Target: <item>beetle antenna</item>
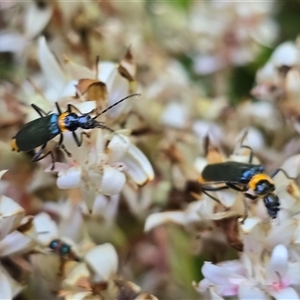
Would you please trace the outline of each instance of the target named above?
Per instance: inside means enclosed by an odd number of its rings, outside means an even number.
[[[109,110],[116,106],[127,99],[132,97],[135,96],[141,96],[141,94],[139,93],[136,93],[132,94],[123,98],[112,105],[103,110],[103,111],[94,117],[93,118],[94,120],[99,117],[99,116],[103,114]]]
[[[95,127],[97,128],[101,128],[106,130],[112,133],[117,135],[120,139],[121,138],[126,144],[127,142],[119,133],[107,126],[102,122],[100,122],[99,121],[98,126]]]
[[[99,71],[99,67],[98,64],[99,66],[100,57],[98,54],[96,57],[96,62],[95,66],[96,72],[95,76],[96,78],[94,79],[98,80]]]

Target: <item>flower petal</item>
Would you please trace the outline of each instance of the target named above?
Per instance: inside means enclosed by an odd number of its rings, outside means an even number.
[[[10,232],[11,232],[19,226],[25,214],[24,210],[21,206],[11,199],[10,198],[3,195],[0,199],[0,226],[1,234],[0,239],[2,239]]]
[[[294,238],[294,234],[297,227],[297,223],[293,219],[290,219],[286,220],[282,220],[280,226],[273,226],[269,232],[266,242],[272,247],[274,247],[279,244],[280,244],[288,246],[293,240]]]
[[[256,300],[261,300],[265,299],[267,300],[271,298],[263,291],[257,287],[247,285],[243,285],[243,284],[239,286],[238,294],[238,298],[240,299],[251,300],[255,299]]]
[[[65,61],[64,68],[68,77],[73,79],[77,82],[79,80],[83,78],[94,78],[95,76],[94,72],[86,67],[78,64],[66,57],[65,56]]]
[[[126,175],[115,168],[114,168],[108,165],[104,165],[103,168],[103,174],[98,174],[93,171],[94,172],[89,172],[90,179],[92,180],[98,192],[102,193],[105,195],[111,196],[119,193],[122,189],[126,181]]]
[[[7,235],[2,241],[1,239],[0,248],[0,256],[3,257],[5,256],[18,254],[27,252],[34,248],[36,244],[33,240],[28,237],[17,231],[15,231]]]
[[[107,84],[108,96],[108,105],[112,105],[118,101],[119,100],[127,96],[129,91],[130,86],[129,85],[129,81],[120,75],[117,69],[118,68],[115,68],[108,78],[107,82],[104,82]],[[116,118],[120,115],[125,112],[125,109],[129,107],[130,99],[129,101],[125,101],[116,106],[114,109],[109,110],[106,114],[110,117]],[[101,71],[100,69],[100,73],[101,75]]]
[[[273,283],[283,279],[285,276],[287,272],[288,268],[288,252],[287,248],[283,245],[279,244],[273,249],[270,260],[266,268],[266,275],[268,284],[273,284]]]
[[[161,121],[163,125],[172,127],[180,129],[185,129],[188,123],[188,114],[186,106],[182,104],[172,102],[172,103],[168,104],[165,109],[161,117]]]
[[[106,243],[99,246],[94,247],[94,248],[87,252],[84,258],[85,261],[94,272],[95,273],[94,280],[96,281],[109,280],[112,276],[116,274],[118,266],[118,256],[114,246],[108,243]]]
[[[9,283],[9,282],[2,271],[1,269],[0,271],[0,283],[1,297],[3,297],[3,299],[12,299],[13,297],[12,289]]]
[[[230,286],[229,277],[235,278],[243,277],[239,275],[226,268],[215,265],[210,262],[205,262],[201,270],[204,277],[214,284],[220,286]]]
[[[80,187],[81,179],[81,169],[79,166],[75,166],[68,169],[59,171],[57,180],[57,184],[58,188],[63,189],[71,189],[78,188]]]
[[[296,155],[295,155],[289,158],[282,164],[281,169],[285,170],[288,175],[293,178],[296,178],[300,173],[300,154]],[[281,173],[281,176],[284,176],[285,180],[287,180],[285,175],[281,172],[279,172],[278,175]],[[277,177],[276,175],[275,179]]]
[[[78,285],[76,284],[83,278],[88,278],[90,277],[90,273],[88,269],[88,267],[85,263],[81,263],[79,264],[67,274],[66,278],[62,283],[63,288],[66,289],[75,290],[75,291],[79,289]]]
[[[35,38],[45,27],[49,21],[52,15],[52,6],[49,4],[44,7],[41,10],[35,2],[30,2],[26,4],[25,18],[23,26],[24,28],[24,33],[25,35],[29,40]]]
[[[145,184],[149,181],[150,181],[154,179],[154,171],[148,159],[135,145],[131,144],[128,150],[128,151],[122,160],[126,165],[128,169],[127,173],[131,176],[134,181],[140,186],[146,185]]]
[[[275,299],[280,300],[293,300],[300,299],[299,295],[298,294],[293,288],[289,287],[285,288],[278,291],[269,291],[269,292]]]
[[[42,245],[47,246],[50,242],[51,241],[59,236],[59,234],[58,229],[56,224],[48,214],[44,213],[40,213],[34,217],[33,223],[34,223],[38,237],[37,238],[38,243]]]
[[[23,51],[26,47],[28,43],[28,41],[22,35],[18,33],[5,30],[6,31],[0,31],[0,52],[8,52],[19,53]]]
[[[123,135],[117,134],[118,135],[114,135],[112,139],[110,141],[107,147],[109,159],[109,163],[117,162],[118,161],[122,160],[122,159],[128,150],[130,146],[130,142],[129,138]]]
[[[289,263],[288,269],[286,277],[290,282],[291,285],[299,285],[300,283],[300,274],[299,270],[300,266],[300,262],[296,262],[292,263]]]
[[[39,62],[47,83],[47,89],[45,95],[48,100],[56,101],[62,90],[65,84],[65,79],[64,74],[61,68],[53,54],[51,52],[47,44],[45,37],[41,36],[38,40],[38,54]]]
[[[147,217],[144,228],[144,231],[149,231],[158,226],[165,223],[172,222],[182,225],[186,225],[186,217],[184,212],[179,211],[175,211],[173,212],[168,212],[154,213]]]
[[[112,62],[106,61],[101,61],[103,62],[99,62],[98,66],[99,72],[98,76],[98,80],[106,83],[107,82],[109,78],[116,69],[118,65]]]
[[[66,295],[64,299],[67,300],[84,300],[86,298],[89,300],[93,300],[94,298],[95,297],[91,298],[92,294],[89,290],[88,292],[83,292],[75,293],[71,295]],[[97,298],[96,298],[94,299],[99,299]]]

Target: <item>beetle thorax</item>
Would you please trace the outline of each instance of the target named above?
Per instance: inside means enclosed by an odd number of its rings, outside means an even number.
[[[78,116],[74,113],[69,113],[64,119],[65,128],[69,131],[75,131],[80,127],[79,122],[80,117]]]

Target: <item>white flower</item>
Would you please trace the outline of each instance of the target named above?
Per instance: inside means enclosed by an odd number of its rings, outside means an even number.
[[[270,260],[266,267],[266,282],[268,286],[267,289],[269,294],[276,299],[300,299],[300,298],[295,289],[290,286],[300,286],[300,277],[298,271],[300,267],[300,262],[289,263],[288,251],[286,247],[282,245],[277,245],[273,250],[271,255]]]

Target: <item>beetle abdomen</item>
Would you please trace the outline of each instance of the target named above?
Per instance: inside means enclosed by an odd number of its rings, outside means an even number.
[[[26,152],[33,150],[36,148],[45,144],[56,136],[60,133],[60,131],[57,124],[58,116],[57,114],[52,114],[50,115],[36,119],[28,123],[17,133],[15,137],[16,143],[18,150]]]

